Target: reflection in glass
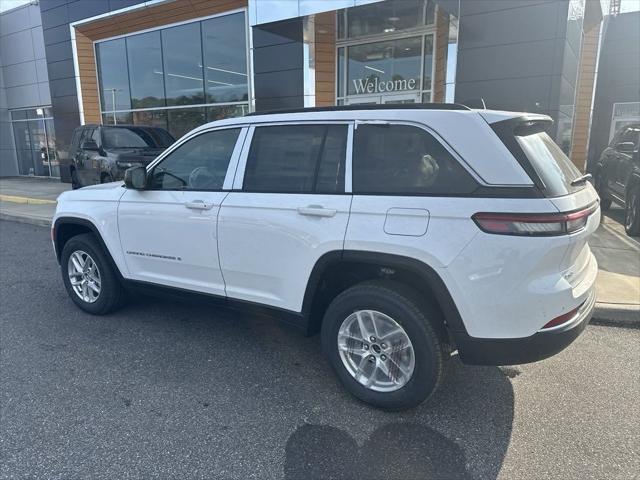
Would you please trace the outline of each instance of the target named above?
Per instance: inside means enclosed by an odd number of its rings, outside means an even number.
[[[421,37],[411,38],[366,44],[349,47],[348,52],[348,85],[347,90],[349,95],[357,95],[366,94],[373,95],[391,92],[410,91],[420,89]]]
[[[34,174],[33,163],[31,153],[31,142],[28,125],[28,122],[14,122],[13,126],[17,157],[18,159],[19,175],[25,175]]]
[[[155,110],[151,111],[143,111],[133,112],[133,125],[150,126],[159,127],[167,129],[167,114],[166,110]]]
[[[202,22],[202,38],[204,49],[204,61],[207,97],[207,103],[213,103],[243,101],[248,99],[248,85],[246,47],[245,19],[243,12],[231,15],[215,18]]]
[[[205,123],[205,108],[190,108],[188,109],[174,109],[168,110],[168,125],[169,131],[175,139],[178,139],[193,129]]]
[[[203,76],[200,30],[200,23],[193,23],[162,30],[162,40],[164,59],[167,105],[184,105],[204,103]]]
[[[206,108],[207,116],[207,122],[210,122],[226,118],[237,117],[245,115],[248,113],[248,105],[224,105],[226,106],[208,107]]]
[[[391,33],[417,27],[423,24],[424,6],[425,0],[388,0],[388,1],[371,4],[353,8],[347,10],[347,34],[349,38],[378,34]]]
[[[342,47],[338,49],[337,78],[338,85],[337,86],[338,97],[343,97],[344,95],[345,74],[344,69],[344,61],[345,49],[346,48]]]
[[[120,125],[127,124],[129,125],[133,123],[132,112],[120,112],[118,113],[108,113],[102,115],[103,124],[107,125],[111,125],[115,124]]]
[[[99,80],[100,78],[100,98],[103,111],[118,110],[125,110],[131,108],[128,74],[126,61],[127,57],[126,50],[126,44],[124,39],[118,39],[100,43],[96,45],[96,58]]]
[[[144,108],[164,106],[164,97],[163,72],[160,39],[160,33],[156,31],[132,36],[126,39],[131,92],[131,108]]]
[[[51,176],[58,177],[60,176],[60,171],[59,162],[57,158],[55,147],[55,134],[54,123],[53,119],[44,120],[47,136],[47,141],[48,143],[46,151],[44,152],[45,156],[44,161],[48,162],[51,172]],[[45,116],[49,109],[45,109]]]

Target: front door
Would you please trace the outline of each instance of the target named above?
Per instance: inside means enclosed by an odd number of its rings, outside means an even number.
[[[293,311],[300,311],[308,279],[317,260],[329,251],[341,252],[349,214],[351,195],[345,192],[346,151],[350,125],[344,122],[331,123],[302,123],[254,127],[250,133],[251,145],[244,148],[233,190],[224,201],[219,216],[219,243],[222,271],[225,279],[227,295],[233,298],[269,305]]]
[[[151,167],[148,173],[148,188],[144,190],[127,190],[121,199],[118,210],[118,223],[122,248],[130,279],[219,295],[225,295],[224,282],[220,269],[217,240],[217,218],[220,206],[232,183],[237,159],[246,130],[237,127],[207,131],[188,138]]]

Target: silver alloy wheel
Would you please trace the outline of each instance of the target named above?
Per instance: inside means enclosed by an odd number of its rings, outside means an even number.
[[[386,314],[373,310],[359,310],[348,316],[343,322],[338,332],[337,341],[339,354],[344,366],[353,378],[368,389],[379,392],[393,392],[403,387],[412,377],[415,366],[415,357],[412,344],[404,328]]]
[[[94,303],[99,297],[101,290],[101,279],[100,272],[96,263],[89,254],[81,250],[76,250],[70,256],[68,262],[68,273],[70,282],[74,291],[79,298],[88,303]]]

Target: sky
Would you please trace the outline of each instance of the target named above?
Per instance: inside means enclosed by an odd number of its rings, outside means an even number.
[[[33,0],[0,0],[0,12],[14,8],[18,6],[26,4],[31,2]],[[622,0],[621,7],[621,13],[640,10],[640,0]],[[608,10],[608,5],[611,0],[601,0],[603,8],[603,12],[606,14]],[[97,1],[103,1],[101,0],[94,0]],[[510,0],[503,0],[508,1]]]

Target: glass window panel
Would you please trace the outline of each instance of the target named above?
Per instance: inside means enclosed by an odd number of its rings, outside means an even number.
[[[51,175],[55,177],[60,177],[59,162],[56,155],[55,144],[55,134],[54,123],[53,119],[48,119],[44,121],[46,129],[48,145],[47,148],[45,161],[49,163],[51,170]]]
[[[207,98],[207,103],[233,102],[248,100],[247,56],[244,12],[231,15],[215,18],[202,22],[202,38],[204,49],[204,64]]]
[[[48,176],[49,174],[48,162],[45,163],[47,143],[46,145],[45,125],[43,120],[34,120],[28,122],[29,126],[31,141],[31,147],[35,171],[35,175],[42,176]]]
[[[127,64],[127,56],[125,39],[117,39],[96,44],[96,58],[100,91],[101,107],[103,111],[118,110],[125,110],[131,108],[131,104]]]
[[[131,124],[133,123],[132,112],[120,112],[118,113],[110,113],[102,115],[103,124],[107,125],[111,125],[115,124],[120,125]]]
[[[274,192],[313,192],[316,176],[316,167],[320,158],[327,129],[325,125],[285,125],[281,126],[257,127],[254,133],[247,161],[243,189],[247,191]]]
[[[355,193],[434,194],[464,194],[472,192],[478,187],[472,177],[466,172],[443,146],[429,133],[419,128],[405,125],[360,125],[355,133],[353,159],[353,188]]]
[[[347,10],[347,33],[350,38],[378,34],[394,32],[417,27],[421,25],[423,17],[424,0],[388,0],[388,1],[371,4],[353,8]]]
[[[184,143],[172,152],[155,167],[151,175],[150,184],[151,188],[175,190],[221,190],[231,157],[241,129],[237,128],[204,133]]]
[[[11,116],[12,120],[22,120],[27,118],[27,111],[25,110],[13,110],[15,111],[11,111]]]
[[[420,58],[422,50],[422,36],[353,46],[348,48],[348,83],[347,90],[349,95],[363,94],[372,95],[390,92],[420,90]]]
[[[242,116],[248,114],[248,105],[223,105],[225,106],[211,107],[206,107],[207,115],[207,122],[210,122],[226,118]]]
[[[328,125],[319,166],[315,186],[315,192],[320,193],[340,193],[344,192],[344,187],[346,148],[348,127],[345,125]]]
[[[432,85],[433,63],[433,35],[425,35],[424,58],[424,63],[423,86],[423,90],[431,90]]]
[[[145,111],[133,112],[133,123],[134,125],[159,127],[167,130],[167,110],[160,110],[158,111]]]
[[[346,35],[345,28],[345,21],[346,10],[339,10],[337,13],[337,38],[340,39],[344,39]]]
[[[344,77],[345,73],[344,69],[345,59],[344,57],[345,53],[345,49],[346,48],[342,47],[338,49],[337,70],[337,80],[338,84],[337,87],[338,97],[344,97],[344,87],[345,79]]]
[[[168,110],[168,125],[169,131],[173,137],[177,139],[197,127],[205,123],[205,108],[191,108],[189,109],[172,109]]]
[[[184,105],[204,103],[204,91],[200,27],[199,22],[162,30],[162,41],[164,60],[167,105]]]
[[[164,97],[163,72],[160,33],[159,31],[130,36],[126,40],[131,92],[131,108],[145,108],[161,106],[165,105]]]
[[[428,0],[427,2],[425,16],[425,24],[428,25],[433,25],[435,21],[435,1],[433,0]]]

